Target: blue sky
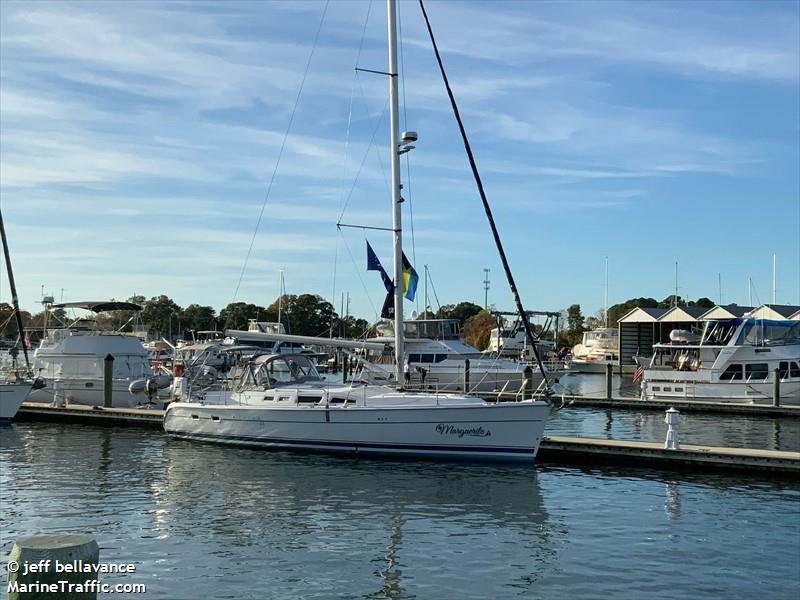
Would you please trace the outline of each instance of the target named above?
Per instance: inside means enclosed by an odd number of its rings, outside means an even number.
[[[364,232],[335,229],[339,216],[345,223],[390,226],[385,77],[354,72],[353,67],[386,70],[384,2],[334,2],[329,5],[280,164],[275,165],[323,10],[324,2],[106,2],[0,3],[0,192],[22,306],[34,310],[42,288],[65,301],[166,293],[184,306],[194,301],[220,308],[232,301],[273,171],[276,175],[236,300],[268,305],[278,294],[279,269],[284,269],[287,293],[315,292],[340,304],[341,292],[350,292],[352,313],[374,320],[384,297],[379,276],[365,271]],[[604,256],[609,258],[609,304],[637,296],[665,297],[673,291],[675,262],[679,262],[679,294],[718,300],[721,273],[723,302],[748,303],[748,278],[752,278],[755,302],[771,301],[773,252],[778,258],[777,302],[800,303],[800,6],[797,2],[472,2],[429,2],[428,10],[526,308],[554,310],[578,301],[588,315],[603,307]],[[489,302],[508,310],[512,303],[416,2],[402,2],[402,127],[420,132],[417,147],[403,163],[405,248],[420,273],[427,263],[440,302],[483,301],[483,268],[491,268]],[[389,235],[372,230],[367,236],[386,267],[391,264]],[[4,273],[0,300],[10,300]]]

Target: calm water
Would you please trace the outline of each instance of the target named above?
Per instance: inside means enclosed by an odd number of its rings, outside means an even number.
[[[91,531],[99,538],[102,560],[137,563],[137,574],[105,581],[147,583],[149,592],[142,598],[417,598],[421,599],[506,598],[723,599],[742,598],[797,599],[800,592],[800,483],[665,473],[646,470],[623,471],[425,462],[380,461],[257,451],[170,440],[156,431],[19,423],[0,430],[0,524],[3,557],[18,536],[40,532]]]

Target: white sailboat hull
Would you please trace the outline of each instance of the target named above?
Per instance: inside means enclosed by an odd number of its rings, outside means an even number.
[[[526,401],[515,403],[486,404],[469,406],[446,406],[344,407],[306,406],[265,408],[242,405],[213,405],[197,403],[174,403],[168,407],[164,421],[165,432],[175,437],[254,447],[336,453],[427,457],[454,459],[534,462],[550,409],[545,402]]]
[[[7,423],[11,421],[31,391],[32,385],[28,383],[0,383],[0,423]]]
[[[88,378],[73,378],[62,381],[60,394],[67,403],[94,406],[104,406],[104,379]],[[112,379],[112,407],[129,408],[147,402],[147,396],[142,394],[136,395],[131,394],[128,389],[133,380],[127,379]],[[28,401],[42,403],[53,403],[55,392],[53,385],[54,381],[48,379],[45,387],[31,392]]]

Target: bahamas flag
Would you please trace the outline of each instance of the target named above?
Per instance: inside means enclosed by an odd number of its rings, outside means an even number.
[[[413,301],[415,297],[419,276],[403,252],[402,259],[403,271],[402,275],[404,296],[409,300]]]
[[[392,280],[386,272],[368,241],[367,242],[367,270],[379,271],[387,293],[387,298],[382,313],[386,313],[393,312],[393,301],[394,285]],[[405,298],[413,301],[415,297],[419,276],[403,252],[402,259],[402,279],[403,291]]]

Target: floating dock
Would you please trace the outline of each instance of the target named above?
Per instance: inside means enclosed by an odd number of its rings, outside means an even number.
[[[707,470],[720,471],[729,470],[754,473],[768,473],[800,477],[800,452],[793,452],[753,449],[712,447],[681,444],[679,449],[669,450],[664,448],[664,443],[626,440],[607,440],[592,438],[580,438],[568,436],[544,436],[537,457],[538,462],[608,465],[613,464],[644,466],[668,470]]]
[[[670,408],[674,408],[682,412],[733,415],[780,417],[800,418],[800,406],[782,406],[776,407],[769,404],[755,404],[720,402],[710,402],[686,400],[669,401],[651,400],[643,400],[636,398],[625,398],[621,397],[609,399],[582,396],[556,395],[555,397],[559,399],[563,398],[565,405],[638,410],[663,412]]]
[[[544,436],[537,457],[539,462],[559,464],[624,465],[673,470],[735,471],[754,475],[772,475],[800,477],[800,452],[681,445],[679,450],[665,450],[663,442],[654,442],[623,440],[612,440],[566,436]],[[45,421],[67,423],[85,423],[97,425],[142,427],[162,430],[164,410],[137,408],[96,408],[80,405],[57,408],[44,404],[24,403],[17,414],[16,421]],[[624,408],[612,401],[609,407]]]

